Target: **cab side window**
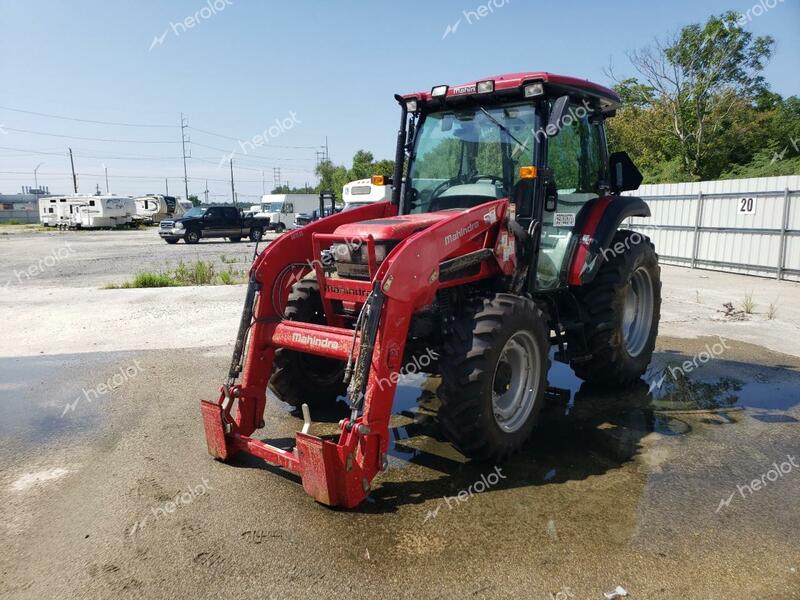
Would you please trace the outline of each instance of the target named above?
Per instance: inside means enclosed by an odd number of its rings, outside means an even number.
[[[537,272],[537,284],[540,289],[551,289],[562,285],[564,269],[576,216],[588,201],[599,196],[606,179],[605,150],[601,130],[602,124],[593,123],[587,110],[581,103],[573,102],[558,134],[548,139],[547,162],[553,173],[558,196],[556,211],[545,212],[542,227],[542,243]]]

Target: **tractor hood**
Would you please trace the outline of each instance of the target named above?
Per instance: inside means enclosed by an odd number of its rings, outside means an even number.
[[[350,239],[362,239],[371,235],[375,241],[388,240],[394,241],[404,239],[441,221],[453,217],[463,209],[452,209],[442,211],[418,214],[399,215],[394,217],[383,218],[350,223],[340,226],[335,230],[335,234]]]

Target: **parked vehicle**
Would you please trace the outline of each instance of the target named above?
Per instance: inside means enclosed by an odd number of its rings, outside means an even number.
[[[269,220],[255,216],[245,216],[238,208],[231,206],[213,206],[209,207],[196,207],[191,209],[178,219],[161,221],[159,229],[159,236],[171,245],[182,239],[189,244],[198,243],[201,238],[227,238],[232,242],[239,242],[244,236],[253,241],[259,241],[269,226]]]
[[[401,110],[391,202],[375,202],[308,224],[301,235],[284,235],[262,251],[253,264],[230,371],[216,402],[201,401],[208,451],[220,460],[248,452],[299,476],[306,491],[322,504],[354,507],[366,499],[374,476],[388,467],[387,456],[393,440],[389,427],[398,378],[411,367],[440,375],[438,420],[443,433],[465,456],[497,463],[521,448],[532,434],[545,400],[552,345],[555,359],[570,364],[578,377],[588,382],[609,385],[631,385],[645,373],[653,353],[660,315],[660,268],[653,244],[644,235],[619,228],[627,217],[651,215],[646,202],[620,193],[638,188],[643,177],[625,152],[607,152],[604,124],[622,104],[617,92],[582,79],[537,72],[512,74],[452,87],[444,85],[398,98]],[[292,451],[263,442],[264,412],[268,386],[279,399],[303,411],[305,424]],[[310,407],[331,407],[346,395],[351,413],[339,422],[339,439],[312,436]]]
[[[269,229],[279,233],[295,227],[295,219],[299,213],[309,213],[319,206],[319,197],[314,194],[268,194],[263,196],[260,205],[254,205],[251,209],[258,209],[257,216],[263,218],[268,218],[270,222]]]
[[[386,201],[390,199],[391,193],[391,185],[386,185],[383,177],[377,177],[375,182],[371,179],[363,179],[353,181],[343,186],[342,195],[344,206],[343,210],[348,210],[375,202]]]
[[[301,227],[319,219],[320,217],[319,209],[315,209],[310,213],[299,213],[295,219],[295,227]],[[326,217],[341,211],[341,208],[337,208],[325,207],[322,216]]]
[[[136,205],[133,197],[126,197],[110,195],[97,195],[87,197],[86,203],[78,207],[74,220],[74,225],[79,228],[116,228],[130,225],[136,212]]]
[[[151,194],[135,198],[136,208],[136,213],[133,220],[148,223],[157,223],[164,219],[171,217],[180,216],[185,210],[180,206],[174,196],[168,196],[157,194]]]
[[[71,195],[69,196],[47,197],[39,199],[40,215],[42,223],[48,226],[54,226],[64,228],[115,228],[129,225],[133,220],[136,210],[134,198],[111,195]]]

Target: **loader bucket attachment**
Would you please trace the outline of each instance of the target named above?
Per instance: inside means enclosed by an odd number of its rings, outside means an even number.
[[[226,442],[221,405],[204,400],[201,400],[201,409],[209,455],[223,461],[229,457],[228,447]]]

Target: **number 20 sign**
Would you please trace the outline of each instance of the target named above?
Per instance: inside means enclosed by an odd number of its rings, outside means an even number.
[[[751,197],[749,198],[742,198],[738,200],[738,214],[755,214],[755,200]]]

